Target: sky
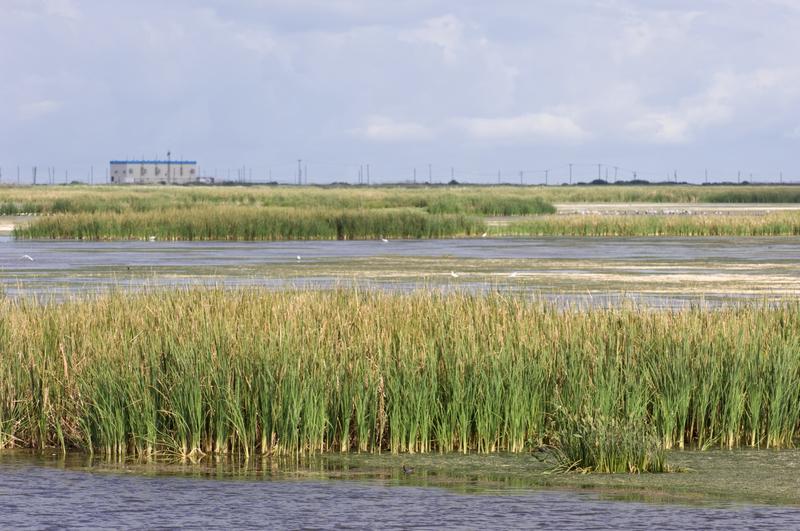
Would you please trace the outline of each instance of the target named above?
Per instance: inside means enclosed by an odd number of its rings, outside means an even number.
[[[171,158],[196,159],[203,175],[286,182],[295,181],[300,158],[309,182],[356,181],[369,164],[370,182],[431,181],[550,183],[567,183],[571,164],[574,182],[603,178],[693,181],[718,180],[800,181],[800,0],[495,0],[0,0],[0,182],[28,181],[35,165],[40,178],[103,180],[110,159]]]

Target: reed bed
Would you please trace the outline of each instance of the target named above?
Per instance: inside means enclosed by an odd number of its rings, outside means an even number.
[[[460,214],[430,214],[419,209],[336,210],[332,209],[304,209],[279,207],[223,206],[209,208],[199,207],[142,212],[61,214],[41,217],[29,224],[15,229],[14,234],[17,238],[83,239],[94,240],[145,239],[149,238],[187,240],[249,240],[370,239],[382,237],[391,238],[436,238],[477,235],[487,229],[482,218]]]
[[[513,222],[506,225],[494,226],[491,230],[494,235],[507,236],[571,236],[590,237],[683,236],[800,236],[800,214],[793,212],[777,212],[764,215],[621,215],[617,216],[587,215],[540,216]]]
[[[578,186],[546,187],[541,189],[542,198],[550,202],[587,203],[600,202],[673,203],[795,203],[800,202],[800,187],[793,185],[719,185],[709,186],[687,185],[592,185],[588,186]]]
[[[498,293],[486,295],[339,291],[290,291],[195,289],[133,294],[114,293],[96,298],[52,302],[0,300],[0,447],[71,448],[122,456],[233,454],[245,456],[313,452],[522,452],[552,446],[564,468],[613,472],[665,470],[664,449],[689,447],[791,447],[798,439],[800,409],[800,303],[715,310],[641,311],[633,307],[610,309],[563,309]]]
[[[525,215],[555,212],[554,207],[543,199],[541,194],[535,187],[523,190],[506,187],[371,187],[283,187],[271,186],[249,187],[184,187],[140,186],[132,187],[110,186],[97,187],[78,186],[74,187],[0,187],[0,215],[83,213],[121,213],[223,206],[256,206],[307,209],[327,208],[334,209],[365,210],[396,208],[417,208],[433,214],[441,213],[488,216],[493,215]]]

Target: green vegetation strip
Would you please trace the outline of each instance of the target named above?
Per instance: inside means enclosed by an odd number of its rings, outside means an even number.
[[[665,449],[688,447],[789,447],[797,440],[800,404],[800,303],[776,307],[754,306],[719,310],[641,311],[635,308],[564,310],[495,293],[488,296],[366,293],[356,291],[306,292],[232,291],[197,289],[107,296],[56,303],[0,301],[0,447],[73,448],[113,455],[169,455],[236,454],[244,456],[324,452],[510,452],[541,451],[557,456],[560,468],[613,472],[666,470]]]
[[[691,236],[800,236],[800,214],[793,212],[779,212],[762,215],[653,215],[624,215],[614,216],[592,215],[567,215],[561,216],[547,215],[523,219],[491,228],[492,235],[507,236],[577,236],[584,237]]]
[[[96,213],[62,214],[42,217],[25,226],[16,228],[14,234],[18,238],[86,239],[93,240],[116,239],[145,239],[149,238],[187,240],[273,240],[348,239],[401,238],[437,238],[476,235],[486,230],[485,222],[480,218],[458,214],[430,214],[418,209],[342,210],[239,206],[215,206],[128,213]]]
[[[86,213],[121,213],[160,211],[170,209],[208,208],[218,206],[246,206],[281,207],[303,209],[362,210],[377,210],[395,208],[416,208],[431,214],[457,214],[487,216],[525,215],[555,212],[555,208],[542,198],[542,194],[537,188],[481,187],[284,187],[270,186],[248,187],[178,187],[152,186],[52,187],[0,187],[0,215]]]

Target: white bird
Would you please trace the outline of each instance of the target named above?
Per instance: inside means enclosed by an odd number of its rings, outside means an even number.
[[[451,271],[450,274],[450,276],[454,278],[458,278],[459,275],[457,274],[453,271]]]
[[[297,255],[296,260],[299,261],[301,260],[301,256],[299,255]]]
[[[152,242],[156,240],[156,237],[154,235],[150,235],[152,236],[149,236],[148,240]]]
[[[30,261],[34,261],[34,258],[29,255],[26,254],[20,257],[22,258],[19,259],[22,259]]]
[[[381,242],[386,243],[388,243],[389,240],[383,237],[380,238]]]
[[[515,271],[513,272],[509,275],[512,278],[516,277],[519,274]]]
[[[486,238],[488,234],[489,233],[485,232],[481,235],[482,238]]]

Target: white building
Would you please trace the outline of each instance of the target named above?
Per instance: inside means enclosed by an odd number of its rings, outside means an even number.
[[[110,182],[116,184],[186,184],[198,181],[197,162],[188,160],[111,160],[110,165]]]

